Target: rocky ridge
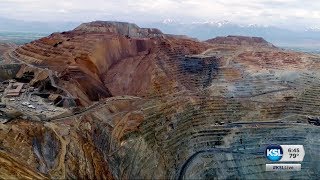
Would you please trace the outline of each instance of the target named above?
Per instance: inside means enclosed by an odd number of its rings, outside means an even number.
[[[217,37],[212,39],[206,40],[206,42],[216,44],[220,44],[237,45],[249,46],[262,47],[275,47],[275,46],[265,40],[261,37],[256,37],[238,36],[229,36],[231,35],[224,37]]]

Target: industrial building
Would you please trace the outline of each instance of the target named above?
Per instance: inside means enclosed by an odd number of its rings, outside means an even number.
[[[16,83],[10,83],[8,87],[7,88],[6,97],[15,97],[19,96],[21,92],[24,85],[24,83],[14,82]]]

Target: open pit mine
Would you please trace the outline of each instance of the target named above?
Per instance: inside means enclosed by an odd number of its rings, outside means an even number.
[[[0,52],[0,179],[211,179],[320,179],[320,71],[320,55],[289,51],[276,47],[261,38],[236,36],[219,37],[202,42],[185,36],[164,34],[158,29],[142,28],[130,23],[96,21],[83,24],[71,31],[56,33],[21,46],[11,44],[1,45]],[[265,172],[266,158],[264,152],[267,144],[303,144],[306,154],[302,166],[302,170],[298,172]]]

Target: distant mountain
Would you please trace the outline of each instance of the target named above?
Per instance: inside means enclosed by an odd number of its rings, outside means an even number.
[[[320,33],[320,27],[318,26],[315,26],[307,28],[307,30],[305,31],[312,32],[316,32]]]
[[[320,34],[317,28],[309,29],[298,31],[294,31],[286,29],[270,26],[262,26],[253,24],[247,25],[241,25],[237,24],[227,21],[219,21],[215,22],[213,21],[185,23],[169,19],[167,19],[162,22],[147,23],[143,24],[138,24],[142,26],[153,27],[160,29],[165,33],[176,34],[182,34],[197,38],[200,40],[206,40],[214,37],[221,36],[233,35],[248,36],[253,36],[262,37],[268,41],[278,46],[298,46],[303,47],[307,46],[313,47],[315,46],[320,47]]]
[[[166,19],[162,21],[149,23],[137,23],[141,27],[152,27],[160,29],[164,33],[169,34],[188,35],[186,36],[197,38],[203,41],[219,36],[226,36],[230,35],[243,36],[251,36],[262,37],[277,46],[286,47],[294,47],[313,48],[320,49],[320,27],[315,26],[315,27],[306,28],[306,30],[295,31],[271,26],[264,26],[252,24],[246,25],[242,25],[226,21],[209,21],[197,22],[183,23],[179,21],[171,19]],[[9,41],[21,44],[45,36],[54,32],[60,32],[74,29],[82,22],[32,22],[2,18],[0,16],[0,41]]]
[[[256,37],[240,36],[229,36],[231,35],[224,37],[219,36],[215,38],[204,41],[206,42],[214,44],[234,45],[241,45],[248,46],[261,47],[276,48],[275,46],[268,42],[264,39],[260,37]]]

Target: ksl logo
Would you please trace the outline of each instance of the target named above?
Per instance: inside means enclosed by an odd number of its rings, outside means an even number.
[[[269,159],[271,161],[277,161],[281,160],[281,159],[283,155],[283,150],[281,146],[279,145],[269,145],[266,149],[265,153],[268,160]]]

